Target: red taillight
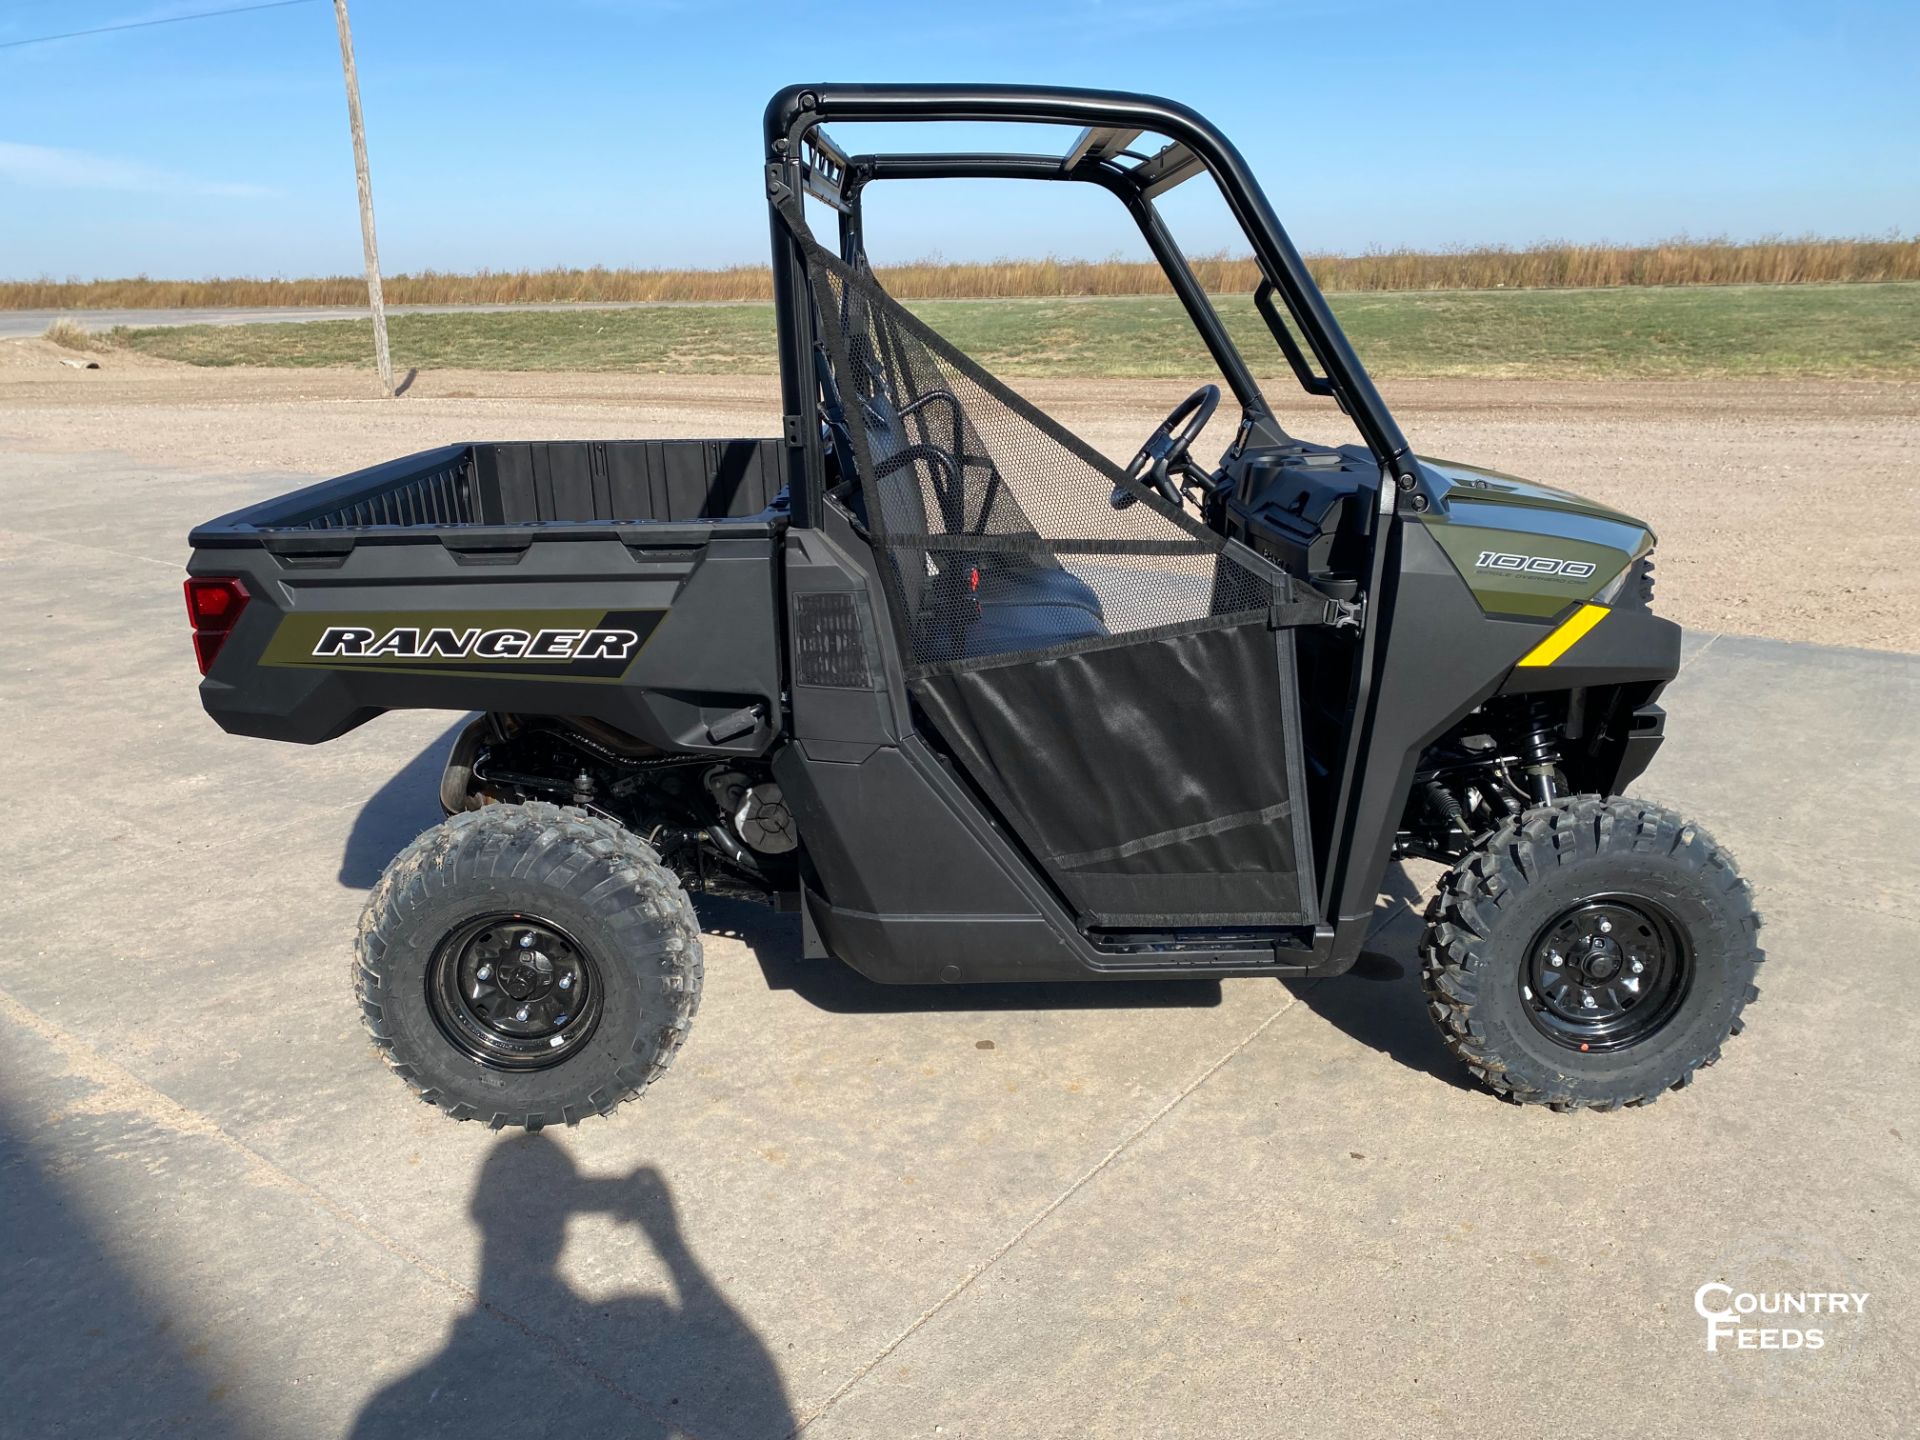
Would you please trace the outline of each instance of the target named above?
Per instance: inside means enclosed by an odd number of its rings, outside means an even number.
[[[200,673],[206,675],[225,641],[235,626],[249,599],[248,592],[240,579],[229,577],[190,577],[185,582],[184,589],[187,608],[194,628],[194,647]]]

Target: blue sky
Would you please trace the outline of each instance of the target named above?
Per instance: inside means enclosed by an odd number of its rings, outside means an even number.
[[[1905,2],[1686,4],[1259,3],[1255,0],[1021,0],[773,6],[741,0],[353,0],[384,265],[389,271],[587,264],[675,266],[763,262],[767,234],[757,175],[759,114],[780,84],[828,79],[1021,81],[1145,90],[1184,100],[1213,116],[1244,150],[1302,249],[1337,250],[1552,239],[1642,241],[1673,235],[1877,234],[1920,231],[1920,6]],[[9,49],[7,40],[226,7],[245,0],[0,0],[0,277],[353,273],[360,263],[352,168],[330,3],[317,3]],[[1085,187],[971,187],[958,195],[927,185],[880,187],[871,199],[874,258],[1136,254],[1118,207]],[[1174,219],[1190,251],[1238,248],[1226,217],[1199,192],[1178,196]]]

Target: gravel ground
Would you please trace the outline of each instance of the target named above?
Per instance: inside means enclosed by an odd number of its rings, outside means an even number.
[[[1489,466],[1574,490],[1647,519],[1660,534],[1660,610],[1690,627],[1834,644],[1920,652],[1920,496],[1920,384],[1850,382],[1565,382],[1426,380],[1385,386],[1400,423],[1420,452]],[[109,451],[175,470],[257,470],[324,476],[453,440],[774,434],[778,390],[772,377],[679,377],[439,371],[417,376],[397,403],[375,398],[363,372],[203,369],[109,354],[98,372],[63,368],[54,347],[40,341],[0,342],[0,452]],[[1109,453],[1127,454],[1186,388],[1169,382],[1030,380],[1020,388],[1035,401]],[[1268,384],[1288,423],[1313,439],[1344,440],[1338,415]]]

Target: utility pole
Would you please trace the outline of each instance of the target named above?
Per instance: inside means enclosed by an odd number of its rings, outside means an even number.
[[[378,373],[385,396],[393,399],[395,392],[387,332],[372,201],[370,177],[362,111],[346,0],[334,0],[354,153],[363,244]]]

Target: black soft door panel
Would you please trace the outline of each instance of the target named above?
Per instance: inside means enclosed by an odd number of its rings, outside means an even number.
[[[998,657],[922,675],[912,688],[927,717],[1075,907],[1101,926],[1311,924],[1313,903],[1302,876],[1306,847],[1290,638],[1258,618],[1042,655]]]

